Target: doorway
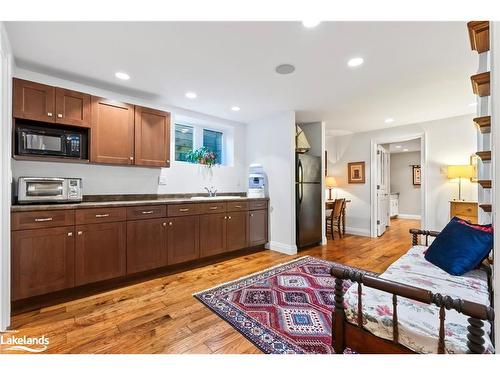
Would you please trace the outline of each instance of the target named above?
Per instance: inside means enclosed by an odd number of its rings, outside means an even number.
[[[372,140],[371,173],[371,223],[371,237],[381,237],[389,230],[392,224],[407,220],[412,227],[425,228],[427,220],[426,215],[426,189],[425,169],[426,164],[425,145],[425,133],[412,135],[395,137],[387,137],[380,139]]]

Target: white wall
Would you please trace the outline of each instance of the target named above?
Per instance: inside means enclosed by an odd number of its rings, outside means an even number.
[[[269,225],[269,242],[268,247],[272,250],[283,252],[289,254],[295,254],[297,251],[295,233],[295,124],[295,113],[291,111],[284,111],[272,115],[260,120],[248,124],[247,131],[247,160],[249,164],[254,163],[262,164],[267,177],[267,189],[270,200]]]
[[[223,129],[228,140],[229,165],[216,166],[210,170],[197,165],[174,161],[174,148],[171,144],[171,168],[155,168],[111,166],[21,161],[12,160],[12,167],[14,180],[20,176],[37,176],[78,177],[83,178],[84,188],[84,194],[139,194],[200,193],[204,192],[204,186],[214,186],[220,192],[243,192],[247,190],[246,179],[247,171],[245,138],[246,132],[246,125],[166,105],[160,102],[133,97],[62,79],[18,68],[13,75],[16,77],[71,89],[130,103],[170,111],[173,115],[173,120],[180,117],[182,120]],[[167,185],[158,185],[159,175],[165,176],[167,180]],[[171,126],[171,139],[174,140],[174,126]]]
[[[0,189],[1,193],[0,206],[0,331],[5,331],[10,324],[10,228],[11,176],[10,164],[11,146],[10,140],[12,127],[11,100],[11,78],[13,62],[10,45],[4,28],[4,24],[0,21],[0,121],[1,125],[0,134],[0,167],[1,171],[0,180]]]
[[[411,165],[420,165],[421,159],[421,154],[419,150],[415,152],[408,152],[390,153],[390,193],[399,193],[399,215],[405,215],[420,216],[421,212],[421,185],[413,185],[413,171]]]
[[[351,200],[347,207],[346,222],[346,229],[354,234],[370,235],[370,214],[371,210],[370,201],[370,149],[372,140],[394,137],[412,136],[424,132],[427,145],[427,171],[423,171],[423,176],[428,179],[427,206],[428,229],[439,230],[445,226],[449,219],[449,200],[457,194],[458,184],[447,180],[445,166],[451,164],[468,164],[470,155],[476,152],[476,142],[475,129],[472,122],[473,115],[462,116],[372,131],[341,136],[327,137],[326,144],[329,162],[329,173],[335,177],[339,186],[335,195],[347,198]],[[365,161],[366,167],[366,184],[347,184],[347,162]],[[477,200],[477,185],[464,180],[463,189],[463,197],[468,200]]]

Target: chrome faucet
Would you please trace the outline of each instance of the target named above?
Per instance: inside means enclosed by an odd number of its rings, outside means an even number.
[[[208,187],[204,187],[205,191],[206,189],[209,195],[209,197],[216,197],[217,192],[217,188],[216,190],[213,186],[209,188]]]

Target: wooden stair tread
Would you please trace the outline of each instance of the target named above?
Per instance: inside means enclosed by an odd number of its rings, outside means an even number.
[[[483,117],[478,117],[473,119],[473,121],[478,128],[479,131],[484,134],[485,133],[490,133],[491,129],[491,116],[481,116]]]
[[[492,184],[492,181],[490,180],[478,180],[477,182],[484,188],[491,188]]]
[[[471,78],[472,86],[474,94],[475,94],[481,97],[488,96],[490,95],[490,72],[484,72],[471,76]]]
[[[471,46],[471,48],[479,53],[482,53],[490,50],[489,41],[489,21],[472,21],[467,24]]]
[[[492,204],[479,204],[479,206],[483,211],[487,212],[491,212],[492,210]]]
[[[475,154],[483,161],[487,161],[491,160],[491,151],[479,151]]]

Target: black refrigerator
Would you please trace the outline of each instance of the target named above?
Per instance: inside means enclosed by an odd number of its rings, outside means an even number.
[[[321,157],[312,156],[305,154],[296,154],[296,242],[298,249],[319,244],[322,240],[322,219],[321,178],[322,174],[321,161]]]

